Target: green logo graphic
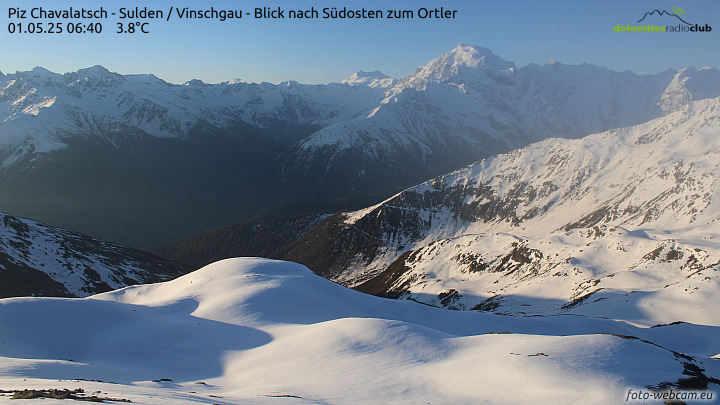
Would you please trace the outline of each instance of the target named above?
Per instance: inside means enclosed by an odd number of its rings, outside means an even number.
[[[676,7],[672,7],[673,13],[680,15],[685,15],[686,13],[682,8]]]

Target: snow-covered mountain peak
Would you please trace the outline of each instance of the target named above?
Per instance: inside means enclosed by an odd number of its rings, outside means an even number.
[[[135,83],[141,86],[148,86],[149,88],[158,87],[166,88],[170,89],[176,86],[152,74],[137,74],[124,76],[117,74],[112,73],[117,76],[120,80],[127,80],[131,83]]]
[[[124,82],[125,78],[120,74],[111,72],[101,65],[97,65],[90,67],[78,70],[78,71],[64,75],[69,79],[76,82],[87,83],[91,85],[104,86],[112,86]]]
[[[404,82],[417,89],[424,89],[429,82],[445,82],[453,80],[463,82],[474,77],[481,77],[478,73],[483,72],[491,76],[500,77],[506,77],[514,75],[516,68],[515,63],[507,61],[492,53],[489,49],[470,45],[460,44],[455,49],[445,53],[417,70],[416,73],[407,78]]]
[[[42,67],[38,66],[27,72],[18,72],[14,75],[38,84],[57,81],[62,79],[62,75],[52,72]]]
[[[0,140],[0,165],[7,167],[34,153],[48,153],[62,149],[73,137],[103,133],[101,138],[107,139],[106,130],[116,134],[126,134],[130,126],[152,137],[186,139],[190,131],[200,122],[219,128],[238,130],[237,123],[241,121],[270,133],[281,122],[302,126],[307,125],[323,127],[336,122],[352,119],[369,110],[377,104],[385,88],[375,89],[342,85],[326,86],[305,85],[294,81],[283,82],[279,85],[268,83],[256,85],[238,79],[220,84],[205,84],[198,80],[179,85],[169,83],[151,74],[137,74],[123,75],[111,72],[102,66],[95,66],[60,75],[43,68],[13,74],[0,81],[0,109],[4,114],[0,122],[3,135]],[[94,123],[91,129],[83,124],[87,119]],[[32,121],[25,120],[32,115]]]
[[[673,82],[669,87],[670,89],[676,83],[680,83],[691,93],[694,100],[699,100],[717,97],[720,92],[720,70],[710,67],[703,67],[699,69],[692,67],[681,69],[676,75]]]
[[[342,82],[346,82],[350,79],[357,78],[387,78],[390,77],[384,74],[380,71],[374,71],[368,72],[361,70],[359,70],[352,75],[347,79]]]
[[[95,65],[87,68],[79,69],[76,73],[81,76],[90,78],[93,77],[105,77],[113,74],[109,70],[101,65]]]
[[[692,101],[712,98],[720,96],[720,72],[717,68],[705,67],[698,69],[691,67],[683,69],[676,73],[673,79],[664,92],[659,103],[660,106],[666,113],[678,110]]]
[[[205,87],[208,85],[201,80],[197,79],[193,79],[184,83],[184,86],[193,87]]]
[[[492,51],[486,48],[463,44],[460,44],[446,55],[454,57],[453,67],[458,66],[481,67],[488,70],[495,71],[503,71],[516,68],[513,62],[506,61],[493,53]]]
[[[300,83],[294,80],[287,80],[289,81],[284,81],[279,83],[279,87],[283,87],[290,88],[299,86],[303,86]]]
[[[354,86],[362,86],[386,88],[392,87],[395,84],[396,80],[378,71],[366,72],[361,70],[354,73],[347,78],[341,81],[341,83],[348,84]]]
[[[34,75],[57,75],[53,72],[52,72],[45,68],[40,66],[35,66],[30,72]]]

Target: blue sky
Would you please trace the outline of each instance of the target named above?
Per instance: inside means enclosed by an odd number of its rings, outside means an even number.
[[[151,73],[170,82],[181,83],[196,78],[212,84],[237,78],[254,82],[294,80],[304,83],[325,83],[341,80],[357,70],[380,70],[393,77],[405,77],[421,65],[462,43],[485,47],[520,67],[532,63],[544,63],[551,58],[566,64],[590,63],[621,71],[629,69],[642,74],[659,72],[669,68],[720,66],[720,4],[717,0],[689,1],[614,1],[559,0],[409,1],[386,0],[352,1],[269,0],[215,1],[181,0],[143,1],[30,0],[16,3],[21,8],[97,8],[100,2],[108,11],[145,6],[166,12],[171,6],[178,7],[253,10],[257,7],[296,9],[332,7],[354,9],[404,9],[416,11],[421,7],[457,10],[456,19],[368,20],[258,20],[247,16],[235,21],[203,21],[193,20],[149,21],[150,34],[115,34],[117,18],[104,19],[102,34],[8,34],[8,23],[29,23],[33,20],[9,20],[7,4],[1,7],[0,71],[8,73],[40,66],[61,73],[99,64],[119,73]],[[682,17],[690,23],[709,24],[714,30],[709,33],[621,33],[612,31],[615,25],[676,24],[674,18],[654,16],[640,24],[636,22],[648,11],[655,9],[672,11],[672,7],[680,7],[687,13]]]

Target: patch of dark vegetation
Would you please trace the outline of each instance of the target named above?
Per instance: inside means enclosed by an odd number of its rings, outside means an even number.
[[[485,311],[492,311],[496,309],[500,306],[502,298],[501,296],[494,296],[487,299],[471,308],[472,310]]]
[[[677,321],[673,322],[665,324],[658,324],[650,327],[652,328],[668,326],[684,324],[688,323],[687,322],[681,321]]]
[[[537,267],[539,262],[543,257],[543,254],[540,250],[528,248],[525,243],[519,242],[514,242],[511,244],[512,250],[501,258],[497,265],[493,267],[491,271],[496,272],[504,272],[510,274],[516,271],[525,265],[532,265]]]
[[[89,396],[85,396],[85,391],[81,388],[73,390],[65,389],[61,390],[57,389],[37,390],[31,389],[7,391],[0,391],[6,393],[13,393],[12,399],[34,399],[39,398],[62,399],[69,399],[78,401],[95,402],[101,403],[105,401],[120,402],[130,403],[131,401],[127,399],[104,397],[100,397],[95,395]]]
[[[662,138],[661,133],[657,132],[650,132],[652,133],[647,133],[640,136],[638,138],[635,142],[636,145],[642,145],[652,143]]]
[[[292,247],[306,231],[323,219],[325,215],[315,213],[298,215],[294,217],[261,221],[252,221],[231,225],[201,233],[186,239],[168,244],[149,248],[148,251],[195,268],[199,268],[222,259],[237,257],[264,257],[274,259],[285,259]]]
[[[162,378],[160,379],[152,380],[152,382],[173,382],[173,380],[168,378]]]
[[[489,268],[489,263],[485,262],[481,254],[477,253],[460,253],[453,258],[460,264],[466,266],[467,272],[472,273],[477,273],[485,271]]]
[[[565,231],[580,228],[589,228],[599,224],[605,220],[609,220],[615,217],[615,212],[606,206],[607,207],[602,207],[572,223],[567,224],[561,228]]]
[[[369,294],[390,298],[398,298],[403,294],[405,285],[396,286],[397,281],[407,272],[411,269],[405,264],[413,251],[406,251],[380,274],[361,284],[352,288],[355,290]]]
[[[548,357],[548,355],[544,353],[540,352],[535,354],[529,355],[526,356],[531,357],[539,357],[543,356],[544,357]]]
[[[683,257],[683,253],[679,250],[674,249],[670,248],[666,254],[666,256],[665,261],[676,260],[680,259]]]
[[[283,398],[295,398],[302,399],[302,397],[294,395],[286,394],[279,394],[275,395],[271,394],[267,394],[264,396],[268,397]]]
[[[664,246],[661,245],[655,249],[643,256],[643,259],[651,261],[656,260],[659,256]]]
[[[0,298],[30,296],[74,297],[74,295],[69,292],[64,285],[54,280],[46,273],[20,262],[6,253],[0,251]]]
[[[664,262],[670,261],[677,260],[681,259],[684,255],[682,251],[673,247],[670,241],[665,241],[659,246],[650,252],[643,256],[643,259],[649,261],[654,261],[660,258],[661,254],[667,249],[664,257],[660,260]],[[695,257],[691,256],[689,260],[689,265],[693,260],[696,261]]]
[[[707,391],[710,384],[720,385],[720,379],[705,375],[705,370],[690,362],[683,362],[683,375],[688,376],[685,378],[680,378],[675,382],[665,382],[655,385],[646,386],[649,389],[656,392],[665,392],[671,390],[686,391]],[[664,400],[664,404],[682,405],[686,402],[679,400]]]
[[[308,230],[293,246],[291,250],[284,259],[304,264],[318,274],[326,278],[332,279],[338,276],[351,265],[357,263],[359,259],[366,264],[370,263],[387,243],[385,223],[362,219],[353,225],[345,224],[346,217],[341,214],[336,214],[321,221],[315,226]],[[370,221],[366,225],[365,221]]]
[[[287,203],[261,210],[252,217],[248,222],[261,222],[271,220],[285,219],[307,214],[317,214],[355,211],[361,209],[374,205],[404,190],[404,188],[395,188],[393,189],[370,194],[358,195],[352,195],[327,201],[319,202],[308,201]]]
[[[438,294],[438,298],[442,307],[453,310],[460,310],[464,309],[464,305],[460,303],[461,296],[456,289],[450,289],[447,291],[445,291]]]
[[[594,294],[602,290],[603,290],[603,288],[599,288],[586,294],[580,296],[561,306],[561,309],[570,309],[575,307],[583,303],[584,302]],[[595,280],[598,281],[600,280]]]
[[[705,370],[695,364],[684,362],[684,369],[683,374],[689,377],[678,380],[677,385],[678,389],[689,390],[707,390],[710,382],[716,385],[720,385],[720,381],[718,379],[704,374]]]
[[[30,233],[30,227],[24,222],[19,219],[9,215],[5,215],[3,218],[3,222],[4,226],[8,227],[14,230],[17,236],[23,239],[28,239],[30,236],[29,231]]]
[[[62,267],[69,273],[75,274],[84,279],[85,285],[79,289],[89,295],[113,290],[93,266],[99,261],[104,267],[112,269],[113,273],[110,278],[116,281],[121,280],[127,285],[165,281],[172,279],[188,272],[189,268],[161,257],[120,245],[96,239],[86,235],[17,218],[0,212],[0,225],[10,236],[0,243],[0,298],[24,296],[42,296],[69,297],[73,296],[62,283],[54,280],[43,270],[48,270],[52,267]],[[48,243],[58,247],[52,263],[43,268],[35,268],[27,249],[33,239],[28,237],[30,230],[48,239]],[[7,249],[1,249],[4,244]],[[130,272],[132,277],[127,277]],[[123,269],[134,269],[129,271]]]
[[[73,381],[80,381],[97,382],[111,384],[118,384],[115,382],[106,381],[95,379],[87,379],[79,378],[77,379],[73,379]]]

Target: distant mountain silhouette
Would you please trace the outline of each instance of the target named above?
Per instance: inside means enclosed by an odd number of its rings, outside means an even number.
[[[658,13],[660,16],[665,15],[671,16],[676,18],[686,24],[691,25],[691,24],[685,21],[676,14],[667,12],[668,11],[662,10],[657,10],[657,9],[650,12],[646,12],[644,16],[639,20],[636,22],[640,22],[643,20],[649,15],[654,15],[652,14]]]

